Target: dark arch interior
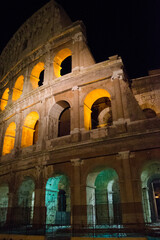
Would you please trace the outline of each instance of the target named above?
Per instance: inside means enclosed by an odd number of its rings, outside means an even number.
[[[58,197],[58,211],[63,212],[67,211],[66,210],[66,192],[63,190],[59,190]]]
[[[70,135],[70,107],[68,107],[64,109],[61,113],[59,119],[58,133],[58,137],[69,135]]]
[[[61,75],[62,76],[71,72],[72,64],[72,57],[70,56],[69,55],[66,59],[65,58],[61,64],[61,68],[62,68],[60,73]]]
[[[98,117],[102,110],[103,110],[108,107],[111,107],[111,102],[109,98],[107,97],[103,97],[98,99],[97,99],[92,106],[91,111],[92,111],[91,115],[92,125],[92,129],[96,129],[98,127],[99,123]],[[113,118],[111,118],[107,120],[107,124],[110,125],[111,125],[112,119]]]
[[[143,110],[144,114],[145,114],[146,118],[152,118],[156,117],[156,113],[153,109],[149,108],[147,108]]]
[[[33,136],[33,144],[35,144],[37,142],[38,138],[38,132],[39,122],[38,119],[35,125],[34,130],[35,130]]]
[[[42,70],[39,76],[39,80],[38,85],[39,87],[43,85],[44,79],[44,70]]]

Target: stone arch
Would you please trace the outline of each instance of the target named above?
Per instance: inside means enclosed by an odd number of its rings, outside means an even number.
[[[30,81],[32,85],[32,88],[35,89],[39,86],[43,85],[43,79],[42,79],[41,80],[41,76],[42,72],[43,74],[42,78],[43,78],[44,78],[44,68],[45,70],[44,66],[44,62],[40,62],[38,63],[33,67],[30,77]]]
[[[65,59],[67,59],[67,58],[72,56],[72,53],[70,49],[69,48],[65,48],[61,50],[55,55],[53,63],[54,73],[57,78],[63,75],[61,73],[62,68],[62,64]],[[70,64],[71,66],[71,63]]]
[[[32,177],[28,176],[25,176],[22,181],[19,185],[17,192],[17,204],[18,212],[15,217],[15,222],[23,224],[31,224],[33,220],[34,209],[35,191],[35,182]]]
[[[70,182],[68,176],[64,174],[60,173],[58,174],[54,174],[52,178],[51,176],[46,183],[46,187],[45,204],[47,213],[46,214],[46,224],[57,224],[66,225],[70,224],[70,207],[71,209],[70,202]]]
[[[157,162],[153,162],[146,165],[143,169],[141,174],[142,190],[142,200],[144,216],[144,219],[146,223],[157,222],[160,220],[160,164],[157,160]]]
[[[65,136],[70,134],[70,104],[66,101],[62,100],[57,102],[56,102],[51,109],[49,113],[49,139],[52,139],[58,137]]]
[[[1,109],[2,111],[6,109],[5,108],[7,105],[9,94],[9,88],[7,88],[4,92],[1,99]]]
[[[103,89],[95,89],[90,92],[87,95],[84,100],[84,125],[86,130],[89,130],[93,128],[102,127],[108,125],[110,125],[112,121],[111,101],[111,96],[109,92],[107,90]]]
[[[32,145],[36,143],[38,139],[38,135],[39,115],[37,112],[32,112],[30,113],[26,116],[22,130],[22,136],[21,143],[21,147],[27,147]]]
[[[10,153],[14,147],[15,141],[16,130],[16,126],[15,122],[11,122],[6,130],[4,138],[3,146],[2,155],[5,155]]]
[[[1,192],[0,197],[0,226],[1,226],[6,223],[7,217],[8,206],[8,202],[9,188],[7,183],[2,183],[4,184],[0,184],[0,194]]]
[[[20,98],[21,94],[22,94],[23,90],[24,76],[22,75],[18,77],[16,81],[13,89],[12,100],[13,101],[15,101]]]
[[[89,224],[118,224],[122,221],[120,205],[119,177],[117,173],[113,168],[101,167],[97,167],[88,174],[86,182],[86,186],[87,208],[87,220]]]

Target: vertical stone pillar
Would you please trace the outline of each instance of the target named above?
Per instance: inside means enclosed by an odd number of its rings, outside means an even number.
[[[8,206],[7,217],[6,224],[16,224],[19,218],[19,216],[17,219],[16,213],[18,209],[17,210],[18,202],[18,194],[17,196],[18,188],[17,189],[18,185],[19,184],[15,184],[15,176],[11,171],[10,176],[9,190],[8,199]]]
[[[14,203],[14,201],[16,197],[14,191],[10,189],[9,191],[8,198],[8,206],[7,215],[6,224],[10,224],[14,222],[13,215],[14,217],[14,206],[15,208]]]
[[[108,209],[109,213],[108,211],[109,217],[109,223],[112,224],[114,223],[114,216],[113,201],[113,193],[115,192],[111,191],[108,191]]]
[[[8,100],[6,107],[10,105],[11,103],[12,105],[12,100],[13,88],[12,89],[10,85],[9,90],[9,91],[8,95],[9,93]]]
[[[30,80],[30,76],[31,72],[29,74],[29,70],[30,69],[26,68],[26,71],[24,75],[24,78],[23,91],[21,96],[25,95],[27,93],[32,89]]]
[[[1,138],[0,145],[0,157],[2,154],[3,147],[4,137],[5,131],[4,130],[5,126],[5,122],[3,121],[0,126],[0,140]]]
[[[80,33],[76,33],[73,38],[74,50],[74,52],[72,56],[72,70],[73,72],[78,71],[82,68],[83,68],[84,61],[83,60],[83,47],[85,39],[84,34],[83,36],[82,32],[78,32]]]
[[[74,86],[72,89],[73,93],[74,93],[73,102],[73,106],[71,112],[71,129],[72,141],[78,141],[80,137],[80,127],[79,110],[79,88],[78,86]]]
[[[34,208],[33,225],[35,227],[44,227],[44,226],[46,222],[46,215],[45,198],[45,192],[46,180],[44,179],[44,175],[43,171],[44,171],[43,167],[39,166],[36,166],[36,171],[37,179],[35,187],[35,197]]]
[[[139,223],[143,223],[143,214],[141,197],[140,192],[140,187],[139,182],[137,186],[132,176],[131,169],[131,165],[130,160],[131,156],[129,151],[125,151],[123,152],[119,152],[119,154],[118,158],[121,159],[123,171],[123,178],[119,179],[120,187],[121,198],[122,216],[122,223],[125,224],[134,224],[138,226],[136,227],[140,227],[141,226],[136,224]]]
[[[86,205],[83,205],[84,201],[82,200],[84,192],[82,194],[82,189],[84,190],[84,188],[82,188],[81,182],[81,166],[83,163],[84,162],[80,160],[82,159],[76,158],[78,159],[71,159],[72,166],[73,170],[73,177],[72,175],[74,185],[71,186],[71,193],[72,199],[71,197],[72,207],[72,222],[73,228],[79,228],[85,224],[86,220],[87,211],[86,210]]]
[[[53,59],[51,59],[50,46],[46,46],[47,48],[48,53],[47,54],[45,58],[44,74],[44,83],[42,84],[49,84],[52,80],[54,76],[53,69],[54,71],[53,66]]]
[[[147,223],[151,223],[151,213],[150,204],[148,190],[149,190],[148,187],[144,187],[142,190],[143,202],[144,219],[145,222]]]
[[[18,153],[21,147],[21,143],[22,129],[22,114],[21,112],[17,112],[16,117],[16,123],[15,121],[16,125],[16,129],[15,144],[14,146],[15,150],[15,154],[19,154]]]
[[[123,108],[122,97],[120,84],[120,80],[122,80],[123,76],[123,72],[120,68],[120,70],[114,71],[112,76],[111,79],[113,81],[114,89],[114,94],[116,107],[113,107],[112,111],[113,113],[113,124],[114,122],[116,123],[117,121],[122,122],[124,118],[124,113]]]

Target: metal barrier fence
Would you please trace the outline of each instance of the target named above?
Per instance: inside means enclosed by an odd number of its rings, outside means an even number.
[[[66,222],[63,217],[67,215],[62,212],[62,217],[60,212],[56,215],[60,217],[56,223],[46,224],[45,220],[46,218],[46,208],[34,208],[34,213],[31,208],[0,208],[0,233],[18,234],[31,235],[45,235],[54,239],[59,239],[64,237],[66,239],[72,236],[83,237],[114,237],[137,236],[149,236],[160,237],[160,223],[147,223],[143,224],[137,223],[124,224],[122,221],[122,213],[124,206],[119,204],[112,205],[112,206],[104,204],[99,204],[95,206],[88,205],[78,206],[72,206],[72,210],[71,214],[72,224],[70,222],[68,217]],[[128,203],[126,210],[127,214],[133,211],[133,204],[129,205]],[[137,205],[137,212],[138,214],[141,208]]]

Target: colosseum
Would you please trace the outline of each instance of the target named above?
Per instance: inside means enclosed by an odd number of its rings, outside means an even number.
[[[86,30],[83,22],[77,21],[73,23],[62,8],[55,1],[51,0],[26,21],[13,36],[3,50],[0,57],[0,200],[0,239],[23,239],[14,237],[14,234],[33,235],[38,234],[45,239],[58,239],[59,235],[63,239],[88,239],[93,236],[106,238],[110,236],[124,237],[131,236],[140,236],[144,239],[151,235],[160,236],[159,224],[160,220],[160,70],[150,70],[148,76],[135,79],[128,80],[121,57],[117,55],[111,56],[104,62],[96,63],[87,45]]]

